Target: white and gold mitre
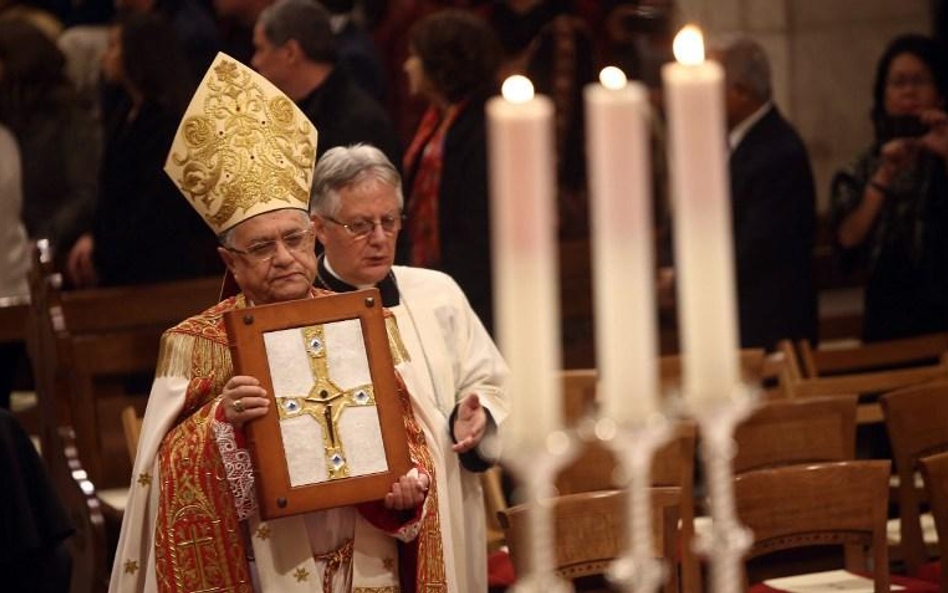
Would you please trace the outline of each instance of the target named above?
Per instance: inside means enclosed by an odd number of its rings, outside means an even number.
[[[286,96],[262,76],[226,54],[218,53],[195,93],[177,130],[164,170],[210,227],[218,234],[255,215],[283,208],[307,209],[316,157],[317,131],[300,109]]]

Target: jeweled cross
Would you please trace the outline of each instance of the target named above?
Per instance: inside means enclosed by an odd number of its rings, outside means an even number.
[[[301,328],[301,332],[307,353],[314,383],[307,396],[277,396],[279,415],[281,420],[306,414],[312,416],[323,429],[323,441],[328,478],[335,479],[349,477],[349,471],[343,444],[337,430],[342,413],[350,406],[376,406],[372,384],[359,386],[346,390],[341,389],[331,380],[323,324]]]

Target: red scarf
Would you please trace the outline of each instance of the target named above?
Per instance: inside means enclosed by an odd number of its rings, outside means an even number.
[[[444,143],[447,132],[467,105],[468,100],[451,105],[442,113],[435,107],[429,107],[423,116],[410,146],[404,157],[403,170],[409,172],[415,169],[414,182],[409,191],[409,215],[407,229],[411,243],[410,261],[412,266],[435,267],[440,263],[441,250],[438,207]]]

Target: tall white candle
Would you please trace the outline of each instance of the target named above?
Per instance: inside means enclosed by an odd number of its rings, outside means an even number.
[[[511,370],[508,388],[512,411],[501,433],[507,443],[521,445],[540,445],[551,431],[562,428],[563,405],[558,371],[561,365],[554,206],[555,200],[553,122],[554,106],[547,97],[533,95],[532,85],[524,76],[513,76],[503,83],[503,97],[490,98],[486,107],[488,123],[495,319],[499,346]]]
[[[669,132],[668,136],[674,213],[674,231],[679,320],[682,340],[685,395],[698,405],[719,401],[732,396],[739,380],[738,350],[731,224],[731,211],[727,173],[723,69],[716,62],[705,61],[702,35],[696,27],[685,27],[675,38],[673,47],[677,62],[665,65],[662,70]]]
[[[628,83],[621,70],[609,66],[600,75],[601,84],[589,84],[585,90],[588,138],[588,169],[590,179],[593,241],[596,350],[599,373],[598,391],[605,415],[621,423],[641,422],[656,411],[658,392],[656,311],[654,294],[655,276],[653,252],[651,175],[649,151],[649,107],[647,89],[641,83]]]

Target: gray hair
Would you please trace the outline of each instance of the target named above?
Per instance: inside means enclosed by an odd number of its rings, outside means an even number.
[[[260,12],[258,20],[268,41],[279,48],[292,39],[297,42],[308,59],[313,62],[335,64],[338,58],[338,50],[336,41],[330,25],[330,14],[315,0],[278,0]]]
[[[315,169],[310,202],[310,213],[314,215],[334,217],[341,206],[338,193],[341,189],[357,185],[367,180],[377,180],[390,185],[395,189],[399,208],[404,208],[404,202],[400,173],[379,148],[365,144],[356,144],[346,147],[336,147],[329,150],[321,157]]]
[[[739,87],[755,99],[762,103],[771,99],[772,93],[770,65],[764,49],[755,41],[745,37],[740,37],[726,44],[720,52],[720,60],[724,68],[728,85]]]
[[[235,230],[249,218],[227,229],[218,235],[218,240],[221,245],[226,248],[234,248],[234,238]],[[304,210],[294,209],[298,212],[304,225],[308,225],[310,222],[309,216]]]

